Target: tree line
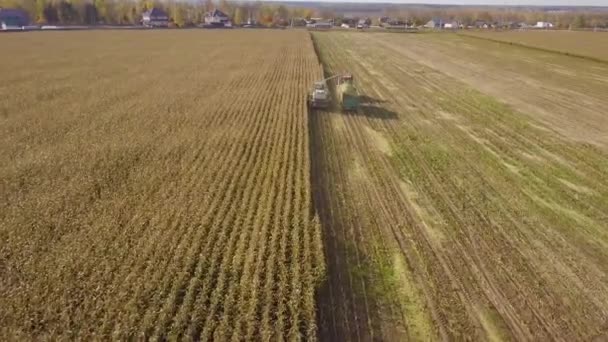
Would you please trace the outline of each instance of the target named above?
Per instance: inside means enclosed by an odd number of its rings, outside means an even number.
[[[20,8],[28,12],[32,21],[37,24],[82,25],[109,24],[114,25],[136,25],[140,23],[142,13],[154,7],[161,8],[168,13],[173,24],[180,27],[192,25],[202,22],[205,13],[217,8],[230,16],[235,24],[239,25],[251,19],[263,25],[286,24],[291,18],[301,18],[322,17],[327,19],[334,18],[338,24],[344,17],[326,7],[317,10],[289,7],[279,4],[256,2],[243,2],[204,0],[191,1],[175,0],[0,0],[0,7],[11,8]],[[466,26],[482,21],[489,23],[522,22],[533,24],[539,21],[552,22],[556,28],[608,28],[608,11],[573,10],[569,11],[549,11],[531,8],[491,8],[451,7],[444,9],[418,7],[388,6],[381,15],[421,26],[433,18],[440,18],[444,20],[454,20]],[[377,22],[378,18],[371,18]]]
[[[397,17],[415,25],[422,25],[434,18],[439,18],[445,20],[454,20],[466,26],[472,25],[480,21],[488,23],[521,23],[534,24],[538,22],[549,22],[553,23],[555,27],[564,29],[571,28],[608,28],[608,11],[595,11],[584,9],[576,9],[565,11],[550,11],[537,8],[492,8],[484,7],[476,8],[464,7],[460,8],[436,9],[423,8],[403,9],[397,7],[389,8],[385,10],[384,15],[391,17]]]
[[[221,0],[217,2],[210,0],[187,1],[173,0],[166,1],[156,0],[0,0],[0,7],[9,8],[20,8],[28,13],[32,22],[36,24],[81,25],[107,24],[112,25],[138,25],[141,21],[142,13],[156,7],[162,9],[168,13],[171,22],[176,26],[182,27],[197,24],[203,21],[205,13],[217,8],[230,16],[235,24],[242,24],[251,19],[263,25],[270,25],[280,23],[285,23],[288,18],[299,17],[312,17],[314,12],[310,9],[288,8],[283,5],[276,5],[258,2],[244,3],[238,3]]]

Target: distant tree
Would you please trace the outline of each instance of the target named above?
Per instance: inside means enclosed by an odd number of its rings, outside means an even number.
[[[431,20],[431,16],[430,16],[427,14],[422,13],[418,13],[411,18],[413,25],[418,26],[423,25],[427,23]]]
[[[84,11],[83,22],[85,24],[91,25],[96,23],[97,21],[98,14],[97,13],[97,8],[91,3],[85,3],[84,7]]]
[[[46,23],[50,23],[55,24],[59,23],[59,20],[57,10],[53,3],[47,3],[44,9],[44,19]]]
[[[289,18],[289,10],[283,5],[279,5],[276,9],[275,13],[277,17],[281,19],[286,20]]]
[[[202,22],[204,13],[204,1],[200,0],[188,8],[187,13],[187,19],[190,23],[195,24]]]
[[[179,27],[183,27],[185,24],[184,16],[180,5],[176,3],[173,3],[171,7],[171,16],[175,25]]]
[[[273,5],[256,1],[252,2],[238,2],[234,0],[0,0],[0,7],[20,8],[28,12],[32,21],[40,24],[47,23],[70,24],[94,24],[101,21],[111,24],[133,24],[139,22],[142,12],[158,7],[168,10],[175,23],[180,26],[202,21],[204,13],[217,8],[222,10],[238,24],[244,23],[250,15],[263,24],[270,25],[289,22],[294,18],[310,19],[317,16],[335,20],[338,25],[342,19],[327,7],[318,9],[287,7],[283,5]],[[493,9],[486,7],[473,8],[431,7],[400,8],[396,6],[387,6],[383,12],[385,16],[419,25],[425,24],[432,18],[440,18],[446,20],[457,20],[465,25],[472,25],[477,19],[491,23],[496,22],[525,22],[533,24],[539,21],[550,21],[558,28],[575,28],[608,27],[608,12],[575,11],[553,12],[540,9],[519,8],[503,9]]]
[[[267,26],[271,26],[273,22],[274,16],[274,12],[272,6],[263,5],[258,8],[257,15],[257,21],[261,24]]]
[[[243,24],[245,21],[245,17],[244,19],[245,14],[244,13],[244,9],[240,6],[239,6],[235,8],[234,13],[234,19],[233,17],[234,24],[239,25]]]
[[[335,12],[331,10],[327,9],[322,9],[324,10],[319,11],[320,18],[321,17],[325,19],[333,19],[335,16]]]
[[[19,2],[21,3],[20,7],[21,7],[29,13],[32,17],[33,18],[35,12],[36,4],[36,0],[23,0]],[[17,1],[19,0],[15,0]]]
[[[18,8],[25,9],[25,4],[26,0],[16,0],[0,0],[0,9],[1,7],[8,8]]]
[[[310,20],[313,16],[313,11],[311,9],[307,9],[303,11],[303,18],[308,19],[306,20]]]
[[[65,0],[61,0],[56,6],[57,16],[58,22],[62,24],[75,24],[77,17],[77,13],[75,9],[72,5],[72,3]]]
[[[585,28],[586,26],[586,21],[584,16],[583,15],[580,15],[576,16],[572,24],[573,27],[576,28]]]
[[[142,13],[151,9],[155,6],[155,5],[154,1],[150,0],[138,0],[137,3],[137,7]]]
[[[115,3],[114,10],[115,14],[114,16],[114,20],[117,20],[117,24],[126,24],[131,25],[135,24],[138,20],[139,15],[137,14],[136,5],[129,1],[122,1],[119,3]]]
[[[473,16],[473,14],[467,11],[462,11],[464,12],[458,13],[455,17],[455,19],[462,24],[466,26],[468,26],[473,25],[474,21]]]
[[[35,19],[34,17],[35,22],[39,24],[43,24],[46,23],[46,18],[45,14],[46,6],[46,0],[36,0],[35,13]]]
[[[86,0],[68,0],[71,4],[74,11],[74,16],[73,23],[76,24],[84,24],[85,8],[85,4]]]
[[[476,14],[476,20],[481,20],[490,23],[494,21],[494,17],[487,11],[481,11]]]
[[[96,20],[98,21],[102,20],[106,21],[108,14],[108,7],[106,1],[107,0],[94,0],[94,5],[96,9],[97,16]]]
[[[234,9],[232,5],[226,0],[220,0],[219,7],[220,10],[230,17],[232,17],[234,13]]]
[[[594,28],[603,27],[605,22],[600,18],[598,17],[594,17],[587,21],[587,26],[591,28]]]
[[[336,26],[340,26],[344,23],[346,23],[345,19],[343,15],[337,15],[334,19],[334,23]]]
[[[213,0],[205,0],[205,2],[204,6],[205,12],[209,12],[213,10],[215,6],[213,2]]]

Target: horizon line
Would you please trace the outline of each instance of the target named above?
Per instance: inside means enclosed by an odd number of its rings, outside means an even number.
[[[536,7],[540,8],[547,7],[578,8],[608,8],[608,4],[602,5],[582,4],[584,5],[574,4],[563,5],[557,4],[507,4],[485,3],[481,2],[468,4],[456,3],[450,3],[440,2],[436,3],[422,2],[403,2],[403,0],[325,0],[256,0],[262,2],[273,2],[296,3],[300,2],[307,3],[334,4],[361,4],[380,5],[384,4],[399,5],[412,5],[435,6],[463,6],[461,7],[469,6],[504,7]],[[231,0],[231,2],[249,2],[249,0]]]

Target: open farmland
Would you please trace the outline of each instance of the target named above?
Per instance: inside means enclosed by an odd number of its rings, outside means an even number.
[[[549,30],[528,30],[524,31],[503,31],[485,32],[465,31],[466,35],[517,44],[530,47],[543,49],[567,54],[587,57],[608,62],[608,33],[604,32]]]
[[[308,123],[305,95],[310,83],[322,73],[309,37],[306,32],[94,31],[86,32],[49,32],[0,36],[3,52],[0,56],[0,288],[0,340],[138,339],[148,337],[163,339],[238,340],[316,338],[315,287],[324,273],[320,229],[314,222],[309,178]]]
[[[469,340],[604,340],[608,333],[608,63],[453,34],[407,34],[343,32],[312,32],[293,30],[154,30],[136,31],[37,32],[0,35],[4,54],[0,55],[0,266],[0,340],[315,340],[338,341]],[[355,112],[342,113],[336,104],[327,111],[307,111],[305,97],[314,80],[345,72],[353,73],[364,105]]]
[[[587,60],[449,34],[374,34],[314,32],[313,38],[328,75],[352,71],[366,104],[356,113],[320,112],[311,113],[313,184],[316,206],[324,226],[328,281],[319,295],[319,326],[322,339],[383,340],[601,340],[608,336],[608,113],[608,65]]]

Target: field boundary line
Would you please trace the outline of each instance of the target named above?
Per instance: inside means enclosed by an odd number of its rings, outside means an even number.
[[[526,48],[549,53],[558,54],[565,56],[573,57],[583,59],[600,63],[604,64],[608,64],[608,60],[591,56],[574,53],[569,52],[560,50],[540,47],[518,42],[507,41],[494,38],[487,37],[483,37],[466,33],[456,33],[460,36],[469,37],[475,39],[489,41],[502,44]]]

